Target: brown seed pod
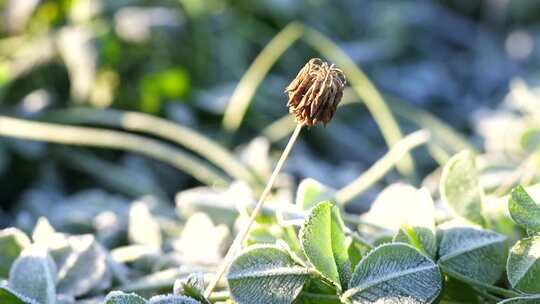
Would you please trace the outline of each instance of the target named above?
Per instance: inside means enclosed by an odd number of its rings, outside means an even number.
[[[308,126],[312,126],[320,122],[326,125],[334,116],[337,106],[341,100],[346,82],[345,76],[341,70],[326,62],[318,58],[313,58],[302,68],[294,80],[288,86],[285,91],[288,95],[289,100],[287,104],[290,113],[294,115],[297,123]]]

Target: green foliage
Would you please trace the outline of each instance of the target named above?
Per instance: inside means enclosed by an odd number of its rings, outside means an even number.
[[[254,246],[249,248],[236,258],[229,271],[227,278],[232,298],[240,304],[257,303],[266,304],[275,303],[279,304],[292,303],[299,294],[307,279],[309,273],[308,269],[298,266],[290,256],[288,252],[276,247],[267,245],[265,246]]]
[[[204,296],[204,277],[202,273],[195,273],[189,275],[186,279],[176,280],[173,287],[174,294],[182,294],[192,298],[204,304],[208,304],[212,303]]]
[[[442,173],[440,185],[440,191],[442,200],[458,215],[472,222],[480,225],[484,225],[484,219],[482,215],[483,190],[480,186],[478,173],[476,169],[475,160],[475,156],[472,152],[465,150],[452,157],[445,165]]]
[[[342,299],[350,300],[354,303],[371,303],[387,299],[392,299],[398,303],[431,303],[436,299],[442,288],[442,278],[437,265],[430,259],[411,246],[403,244],[385,244],[374,249],[358,264],[350,281],[350,288],[344,294]]]
[[[169,68],[154,74],[150,74],[143,77],[140,84],[141,96],[141,100],[142,102],[141,107],[145,112],[156,113],[161,109],[161,98],[174,99],[184,97],[188,92],[190,88],[190,83],[189,76],[184,69],[178,67],[176,68]]]
[[[532,232],[540,232],[540,206],[537,205],[524,189],[520,185],[511,192],[511,196],[509,200],[509,208],[510,214],[513,220],[519,225],[525,229]]]
[[[442,236],[439,247],[439,257],[438,264],[445,270],[457,273],[480,282],[490,284],[494,284],[501,277],[505,270],[504,266],[508,253],[508,249],[506,243],[506,237],[494,232],[474,227],[468,227],[448,225],[441,229]]]
[[[408,186],[401,194],[405,199],[398,203],[405,204],[412,212],[405,213],[400,228],[394,238],[394,242],[402,242],[407,243],[415,247],[422,252],[434,259],[437,252],[437,241],[435,233],[434,208],[434,203],[427,189],[422,189],[418,190]]]
[[[538,156],[540,144],[538,92],[517,80],[512,83],[502,114],[511,124],[474,117],[471,128],[480,131],[486,152],[452,152],[475,148],[436,117],[398,101],[380,93],[356,63],[376,54],[376,63],[393,63],[371,67],[383,84],[405,71],[411,80],[391,88],[404,98],[413,91],[415,99],[455,99],[453,82],[440,77],[423,77],[432,74],[471,78],[467,71],[456,73],[430,61],[406,58],[412,54],[427,53],[403,39],[410,28],[456,28],[451,39],[430,39],[430,48],[461,63],[468,53],[503,65],[515,54],[515,43],[508,43],[507,50],[482,57],[459,29],[468,28],[478,5],[451,1],[421,2],[423,18],[394,18],[413,4],[378,0],[373,10],[391,14],[390,18],[358,18],[348,23],[339,8],[356,6],[355,1],[253,1],[195,0],[163,1],[11,0],[0,3],[3,19],[0,25],[0,98],[3,111],[26,119],[0,117],[0,135],[38,139],[60,143],[88,144],[130,151],[95,153],[0,138],[0,173],[3,187],[0,225],[19,227],[0,230],[0,304],[208,304],[212,303],[265,304],[439,303],[443,304],[540,303],[540,222]],[[296,43],[300,39],[345,72],[351,87],[346,89],[341,105],[362,102],[367,113],[339,111],[334,125],[312,131],[303,150],[296,149],[294,174],[278,174],[270,195],[225,279],[209,297],[203,293],[237,230],[243,226],[271,172],[276,143],[292,131],[295,122],[286,116],[272,124],[270,119],[284,113],[283,86],[312,51]],[[279,31],[284,20],[306,17],[351,47],[361,42],[363,51],[350,47],[345,53],[333,41],[297,20]],[[505,7],[509,24],[523,24],[514,15],[536,16],[537,6],[516,1]],[[368,111],[390,149],[389,157],[374,161],[381,148],[372,133]],[[511,77],[503,72],[492,87],[488,78],[478,80],[483,90],[471,90],[470,99]],[[411,159],[410,149],[425,144],[435,160]],[[394,114],[409,127],[423,128],[405,142]],[[143,153],[183,171],[188,177],[129,152]],[[31,119],[82,126],[75,129],[59,125],[55,132]],[[468,18],[437,18],[448,5],[456,16],[461,12]],[[266,127],[256,145],[237,146]],[[36,124],[38,128],[10,128],[6,121]],[[412,184],[387,184],[395,181],[394,168]],[[491,36],[513,42],[516,34],[505,31]],[[518,40],[531,36],[526,26],[517,33]],[[77,129],[89,131],[100,136],[80,136]],[[445,167],[430,174],[435,161]],[[98,185],[124,196],[93,189]],[[193,188],[196,179],[211,186]],[[309,177],[332,182],[330,187]],[[151,200],[139,196],[151,194],[159,199]],[[180,188],[174,208],[171,199]],[[382,189],[374,204],[370,199]],[[162,117],[121,110],[141,111]],[[511,59],[511,65],[527,61]],[[296,177],[304,178],[296,188]],[[413,42],[428,41],[416,36]],[[359,35],[368,28],[371,35]]]
[[[39,304],[34,300],[26,297],[14,291],[8,287],[6,286],[1,286],[0,284],[0,302],[4,304]]]
[[[331,199],[335,196],[335,190],[332,189],[320,183],[315,180],[309,178],[303,180],[299,183],[296,195],[296,204],[300,209],[304,210],[308,210],[318,204],[319,202]]]
[[[540,293],[540,285],[538,280],[540,277],[540,235],[537,235],[521,239],[511,248],[507,264],[507,271],[508,279],[512,287],[526,293]]]
[[[322,276],[329,280],[340,290],[346,289],[351,273],[351,266],[349,260],[345,237],[343,230],[344,225],[340,215],[340,210],[329,202],[323,202],[314,207],[306,219],[300,231],[300,238],[305,255],[309,261]]]
[[[26,234],[15,228],[9,228],[0,231],[0,277],[8,278],[8,276],[11,265],[23,250],[30,245],[30,241],[26,235]]]

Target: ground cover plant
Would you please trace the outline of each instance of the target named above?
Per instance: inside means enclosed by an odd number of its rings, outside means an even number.
[[[9,0],[0,4],[6,11],[6,29],[0,24],[0,304],[137,304],[404,303],[540,303],[540,95],[533,81],[517,78],[504,87],[505,97],[494,93],[502,88],[494,75],[507,77],[506,61],[486,48],[470,49],[469,22],[449,13],[468,4],[449,4],[448,9],[433,3],[396,3],[392,1],[358,1],[388,13],[384,18],[361,18],[362,27],[344,22],[357,1],[342,1],[351,9],[342,11],[323,1],[306,1],[307,23],[281,18],[296,6],[283,0],[254,4],[188,0],[151,2],[35,1]],[[421,76],[406,68],[406,81],[396,81],[394,69],[380,66],[405,64],[392,55],[396,50],[456,58],[457,76],[475,85],[467,99],[505,99],[499,106],[472,113],[467,100],[456,97],[446,85],[459,83],[432,77],[445,68],[424,61]],[[460,121],[471,119],[471,131],[460,133],[434,115],[385,92],[419,94],[421,100],[459,100],[461,111],[436,114]],[[372,35],[390,34],[393,44],[377,41],[368,47],[336,42],[324,33],[355,31],[353,35],[365,29]],[[515,31],[506,41],[506,50],[516,59],[525,56],[514,48],[532,43],[522,31]],[[416,26],[455,33],[437,42],[416,30]],[[470,77],[466,55],[470,52],[486,61],[473,69],[483,77]],[[513,2],[507,15],[534,14],[533,5]],[[488,29],[480,28],[482,47],[498,37]],[[258,46],[253,49],[235,34],[240,32]],[[437,87],[423,99],[417,88]],[[316,6],[324,7],[329,15],[317,13]],[[395,13],[423,18],[396,18]],[[251,20],[247,27],[232,20]],[[223,79],[234,84],[222,88]]]

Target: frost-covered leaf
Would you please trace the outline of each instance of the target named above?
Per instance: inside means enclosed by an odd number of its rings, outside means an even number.
[[[507,271],[508,279],[512,287],[526,293],[540,293],[540,235],[536,235],[519,240],[512,248],[511,248],[507,262]]]
[[[308,210],[313,207],[320,202],[333,199],[335,195],[335,190],[330,188],[315,180],[310,178],[308,178],[301,181],[299,185],[297,190],[295,204],[302,210]]]
[[[346,289],[351,273],[351,269],[344,230],[343,220],[341,218],[339,208],[335,207],[329,202],[323,202],[312,208],[300,231],[300,239],[304,253],[309,261],[322,275],[333,283],[340,290]]]
[[[161,295],[155,296],[150,299],[149,298],[148,304],[201,304],[200,302],[192,298],[184,296],[178,295],[174,295],[170,294],[172,295]]]
[[[179,240],[173,243],[173,247],[182,254],[185,261],[195,264],[204,265],[211,265],[219,263],[229,243],[229,238],[230,234],[228,228],[224,225],[214,225],[211,219],[205,213],[196,213],[189,218],[185,225]]]
[[[436,264],[428,257],[422,254],[415,248],[406,244],[395,243],[382,245],[376,248],[363,258],[356,268],[349,284],[350,288],[343,294],[342,299],[351,301],[356,304],[381,303],[411,304],[416,303],[432,303],[442,290],[442,280],[440,272]]]
[[[500,302],[497,303],[500,304],[536,304],[540,303],[540,295],[533,295],[529,296],[525,296],[512,298],[504,300]]]
[[[483,190],[480,185],[479,178],[475,163],[475,157],[472,152],[465,150],[453,156],[445,165],[441,176],[440,187],[441,198],[447,205],[451,209],[458,215],[472,222],[480,225],[484,225],[484,219],[482,213]]]
[[[73,236],[69,237],[69,243],[72,250],[59,270],[57,288],[58,292],[61,293],[76,296],[80,296],[103,284],[110,285],[110,277],[106,281],[106,268],[107,266],[105,249],[97,243],[92,235],[83,235],[79,236]]]
[[[132,204],[129,214],[129,224],[128,237],[132,243],[160,247],[162,241],[160,228],[158,222],[155,220],[148,207],[143,201],[137,201]]]
[[[39,304],[34,300],[26,297],[16,292],[7,286],[1,286],[0,284],[0,303],[5,304]]]
[[[70,236],[69,235],[57,232],[55,230],[49,222],[47,218],[43,217],[40,217],[35,225],[34,230],[32,234],[32,238],[35,244],[42,247],[46,248],[53,259],[58,268],[61,268],[72,251],[69,240]]]
[[[227,278],[232,298],[240,304],[250,304],[254,303],[263,304],[288,304],[292,303],[301,291],[308,277],[308,269],[297,266],[287,252],[274,246],[266,245],[264,246],[254,246],[250,247],[237,257],[230,268]]]
[[[235,182],[227,189],[218,189],[207,187],[199,187],[182,191],[177,194],[176,199],[176,209],[180,217],[187,218],[196,213],[201,212],[207,214],[215,224],[224,224],[232,228],[239,214],[236,206],[246,206],[254,203],[254,199],[250,187],[243,183]]]
[[[439,258],[438,263],[445,272],[454,272],[486,284],[492,284],[496,282],[504,272],[508,250],[506,242],[506,237],[500,234],[471,226],[458,226],[455,222],[440,226],[442,235],[439,247]]]
[[[146,304],[147,302],[145,299],[133,293],[126,293],[119,291],[113,291],[109,293],[105,299],[104,304]]]
[[[26,234],[18,229],[14,228],[9,228],[0,230],[0,277],[7,278],[8,276],[11,265],[24,249],[30,245],[30,241]]]
[[[66,231],[90,231],[96,228],[94,225],[97,218],[105,212],[111,212],[117,215],[121,219],[128,219],[129,203],[124,197],[113,195],[101,190],[93,189],[83,191],[80,191],[66,198],[57,201],[43,208],[46,209],[39,213],[46,217],[55,228]],[[32,203],[36,205],[41,203],[40,200]]]
[[[42,304],[54,304],[56,297],[55,280],[56,282],[56,266],[53,260],[48,254],[46,250],[37,246],[32,246],[25,249],[12,265],[9,277],[9,286],[16,292],[29,298],[33,299]]]
[[[509,208],[510,214],[512,218],[516,223],[529,231],[537,232],[540,231],[540,207],[528,194],[523,187],[517,186],[512,192],[509,201]]]

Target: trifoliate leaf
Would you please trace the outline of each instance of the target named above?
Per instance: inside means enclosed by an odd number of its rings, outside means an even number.
[[[232,298],[239,304],[250,304],[254,303],[263,304],[289,304],[293,302],[301,291],[308,277],[309,271],[305,268],[297,266],[287,252],[277,247],[269,245],[263,246],[254,246],[250,247],[236,258],[229,271],[227,278]]]
[[[363,258],[354,271],[350,283],[350,288],[342,295],[342,301],[350,301],[355,304],[382,303],[411,304],[416,303],[432,303],[442,290],[442,277],[436,264],[428,257],[422,254],[415,248],[406,244],[395,243],[382,245],[376,248]]]
[[[540,231],[540,206],[534,202],[534,201],[525,190],[522,186],[517,186],[512,192],[509,201],[509,208],[510,214],[512,218],[516,223],[529,231],[536,232]]]
[[[466,277],[488,284],[492,284],[496,282],[504,272],[504,267],[508,252],[506,241],[506,237],[497,233],[470,226],[459,226],[454,223],[447,223],[449,224],[440,226],[442,235],[439,250],[439,258],[438,263],[445,272],[453,272]]]
[[[484,225],[484,219],[482,213],[482,202],[484,194],[479,182],[479,178],[475,163],[475,157],[472,152],[465,150],[453,156],[445,165],[442,174],[440,184],[440,189],[441,197],[448,207],[458,215],[472,222],[480,225]]]
[[[507,271],[508,279],[512,287],[526,293],[540,293],[540,284],[539,280],[540,276],[540,235],[536,235],[519,240],[512,248],[511,248],[507,263]]]
[[[348,253],[348,248],[344,231],[344,225],[340,215],[339,208],[335,207],[329,202],[323,202],[314,207],[306,218],[303,226],[300,231],[300,238],[304,253],[308,260],[315,268],[323,276],[329,280],[340,290],[346,289],[351,273],[351,268]]]

